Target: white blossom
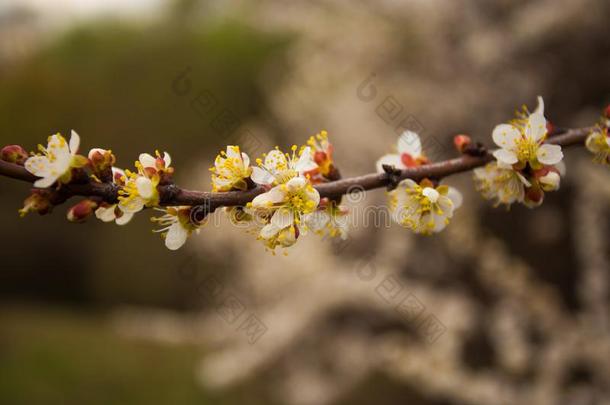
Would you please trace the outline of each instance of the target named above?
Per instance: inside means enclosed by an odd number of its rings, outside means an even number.
[[[402,170],[424,164],[428,162],[428,160],[422,151],[422,146],[420,138],[418,134],[412,131],[407,130],[402,133],[399,138],[396,145],[397,153],[393,154],[387,154],[381,157],[377,162],[376,167],[379,173],[384,173],[383,165],[389,165]]]
[[[130,222],[134,215],[134,212],[124,212],[121,208],[119,204],[112,204],[102,203],[95,212],[97,218],[104,222],[116,222],[117,225],[124,225]],[[113,179],[113,183],[121,187],[124,186],[127,179],[125,172],[121,169],[114,167],[112,169]]]
[[[126,181],[124,186],[119,192],[119,208],[125,213],[136,213],[140,211],[145,207],[150,207],[158,205],[159,201],[158,185],[161,180],[162,175],[174,173],[171,167],[171,157],[166,151],[163,156],[157,151],[155,157],[149,154],[144,153],[139,156],[139,160],[136,163],[137,173],[126,171]]]
[[[461,193],[454,188],[443,185],[436,187],[428,180],[424,180],[419,184],[412,180],[408,179],[401,182],[396,189],[389,192],[389,209],[393,219],[399,224],[419,234],[428,235],[442,231],[448,224],[453,215],[455,209],[459,208],[462,203]]]
[[[308,172],[314,170],[318,167],[312,157],[311,147],[302,148],[297,154],[297,146],[292,146],[292,154],[285,154],[276,148],[264,156],[264,162],[261,158],[256,160],[259,167],[253,167],[251,179],[256,183],[263,185],[277,185],[288,182],[289,180],[298,176],[304,176]]]
[[[294,243],[300,232],[299,227],[305,229],[302,218],[306,215],[315,211],[320,201],[319,193],[313,187],[304,177],[295,177],[282,184],[278,185],[258,196],[248,205],[256,214],[269,219],[260,231],[259,237],[271,250],[280,245],[287,247]]]
[[[246,179],[252,174],[252,168],[250,168],[250,160],[247,154],[240,151],[239,146],[227,146],[226,152],[222,151],[216,158],[214,167],[210,169],[212,172],[212,179],[213,191],[220,192],[229,191],[234,189],[239,190],[247,190],[247,184]]]
[[[47,188],[57,182],[64,183],[69,183],[71,179],[71,169],[85,166],[88,163],[86,158],[77,154],[80,144],[80,136],[72,130],[69,144],[62,135],[58,134],[49,137],[47,147],[39,146],[40,153],[29,158],[25,163],[25,167],[30,173],[41,178],[34,183],[34,187],[43,188]]]
[[[601,164],[610,165],[610,133],[608,132],[608,128],[599,128],[591,133],[587,138],[586,142],[586,146],[589,151],[594,154],[594,161]]]
[[[156,233],[161,233],[162,237],[164,238],[166,247],[171,250],[178,250],[185,244],[189,236],[191,236],[193,232],[199,232],[199,225],[192,222],[190,217],[191,207],[169,207],[165,209],[154,208],[157,210],[164,213],[164,215],[160,217],[154,217],[150,221],[158,223],[162,228],[154,231]]]
[[[508,168],[518,164],[524,165],[528,164],[534,169],[538,169],[545,165],[554,165],[560,162],[563,157],[561,146],[544,143],[547,135],[546,120],[544,116],[544,106],[542,97],[538,97],[538,108],[524,120],[516,120],[511,124],[500,124],[494,128],[492,135],[493,140],[500,149],[494,151],[493,155],[501,166]]]

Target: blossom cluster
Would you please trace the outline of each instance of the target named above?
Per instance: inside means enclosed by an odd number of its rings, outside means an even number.
[[[245,226],[273,252],[278,246],[286,248],[294,244],[300,236],[310,231],[323,236],[347,238],[347,208],[339,201],[321,197],[313,185],[331,181],[336,172],[332,159],[332,148],[325,130],[307,140],[307,146],[293,146],[290,153],[284,153],[277,147],[256,160],[256,166],[251,166],[249,156],[236,145],[230,145],[216,157],[212,169],[212,191],[218,193],[259,189],[259,194],[245,206],[225,207],[224,211],[233,223]],[[130,171],[115,166],[116,158],[110,149],[92,148],[86,157],[79,154],[80,136],[73,130],[69,142],[60,133],[49,137],[47,147],[40,145],[36,154],[29,155],[22,148],[15,145],[2,149],[2,159],[23,165],[25,169],[38,178],[30,195],[19,212],[23,216],[30,212],[45,214],[51,211],[62,188],[83,181],[110,185],[116,190],[117,198],[112,203],[97,197],[86,198],[69,209],[67,217],[71,222],[82,222],[92,215],[102,221],[125,225],[138,213],[148,208],[162,212],[161,216],[151,218],[156,223],[167,247],[172,250],[180,249],[193,233],[198,233],[203,221],[194,214],[194,206],[162,206],[161,186],[172,184],[173,169],[171,156],[167,153],[141,154]]]
[[[175,250],[183,246],[191,235],[199,232],[208,215],[203,206],[172,206],[168,190],[174,190],[172,159],[168,153],[140,154],[132,170],[116,167],[116,158],[111,150],[94,148],[85,156],[79,154],[80,136],[73,130],[69,142],[60,134],[49,136],[46,146],[39,145],[37,152],[28,154],[20,145],[10,145],[0,149],[0,160],[22,166],[35,177],[34,188],[19,211],[21,217],[33,211],[44,215],[70,196],[71,185],[97,185],[109,193],[89,196],[69,209],[66,217],[73,222],[81,222],[93,216],[104,222],[125,225],[138,213],[147,209],[162,212],[161,216],[152,218],[168,249]],[[225,206],[222,210],[232,223],[252,234],[270,251],[294,245],[301,236],[310,232],[325,237],[347,238],[349,211],[340,198],[321,196],[316,186],[341,179],[333,158],[334,149],[325,130],[311,137],[301,146],[293,145],[287,154],[277,147],[253,161],[238,145],[229,145],[215,158],[211,173],[212,192],[219,196],[223,193],[250,193],[253,197],[244,206]],[[531,113],[524,107],[515,118],[494,128],[490,136],[498,148],[490,153],[478,142],[475,146],[467,135],[457,135],[453,141],[460,153],[479,157],[481,163],[490,162],[473,170],[475,187],[485,199],[494,201],[495,205],[519,203],[531,208],[541,206],[546,193],[559,190],[561,178],[565,173],[562,148],[553,141],[553,126],[545,119],[543,98],[538,97],[538,107]],[[462,194],[455,188],[441,183],[442,178],[421,176],[432,162],[424,152],[419,134],[406,130],[398,138],[395,152],[382,156],[377,162],[377,179],[387,185],[388,210],[393,221],[417,234],[428,235],[440,232],[447,227],[463,200]],[[603,119],[588,135],[585,144],[596,162],[610,166],[610,107]]]
[[[492,133],[492,139],[499,148],[492,153],[496,160],[483,167],[475,169],[474,174],[475,186],[486,199],[494,200],[497,205],[503,204],[509,206],[514,203],[521,203],[531,208],[541,205],[544,199],[545,193],[558,190],[560,186],[560,180],[565,172],[565,167],[562,162],[563,156],[561,146],[547,143],[550,126],[544,115],[544,103],[542,98],[538,96],[538,107],[530,114],[526,109],[507,124],[501,124],[495,127]]]
[[[236,146],[228,146],[226,151],[221,151],[211,169],[213,190],[220,192],[244,190],[250,187],[261,187],[264,191],[243,207],[226,207],[224,210],[233,223],[245,228],[256,236],[272,252],[278,247],[286,248],[294,245],[299,237],[310,231],[323,236],[347,238],[347,208],[341,205],[341,201],[332,201],[327,198],[321,198],[314,185],[330,181],[335,170],[332,158],[332,148],[325,130],[309,139],[306,145],[300,147],[293,145],[289,153],[284,153],[277,147],[256,160],[256,166],[250,167],[250,158]]]
[[[418,234],[428,235],[442,231],[448,224],[453,215],[455,209],[459,208],[462,203],[462,197],[460,192],[454,188],[446,185],[440,185],[432,179],[424,178],[419,183],[407,178],[399,182],[396,188],[388,192],[388,207],[393,220],[402,226],[409,229]],[[382,174],[390,169],[407,169],[422,166],[430,162],[423,152],[419,135],[411,131],[404,131],[399,138],[396,147],[397,153],[385,155],[377,161],[377,171]]]

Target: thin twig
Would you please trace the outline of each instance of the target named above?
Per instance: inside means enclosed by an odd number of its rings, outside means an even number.
[[[206,206],[212,212],[217,208],[225,206],[243,206],[258,195],[266,191],[264,187],[258,186],[248,191],[233,191],[220,193],[193,191],[182,189],[175,185],[159,186],[160,204],[164,206]],[[452,159],[402,170],[398,176],[399,180],[412,179],[418,181],[424,178],[441,179],[454,174],[465,172],[484,165],[494,159],[489,152],[481,156],[473,156],[465,155]],[[391,180],[387,173],[373,173],[365,175],[333,181],[315,186],[322,198],[326,197],[331,199],[339,197],[348,193],[387,187]],[[87,183],[62,185],[62,193],[68,197],[74,196],[97,197],[109,203],[116,203],[118,199],[118,187],[112,184],[95,182],[91,180]],[[546,142],[566,147],[584,143],[588,135],[593,131],[595,127],[586,127],[566,130],[562,133],[549,137]],[[20,165],[5,162],[0,160],[0,176],[7,177],[33,183],[37,178]]]

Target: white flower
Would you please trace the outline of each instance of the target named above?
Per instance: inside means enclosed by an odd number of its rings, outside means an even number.
[[[104,222],[111,222],[115,221],[117,225],[124,225],[131,221],[134,215],[134,212],[125,212],[120,208],[119,204],[112,204],[102,203],[95,212],[97,218]],[[127,179],[125,172],[121,169],[113,167],[112,169],[113,177],[113,183],[119,186],[124,186]]]
[[[139,156],[139,160],[135,164],[138,172],[134,173],[129,171],[125,171],[127,179],[124,186],[119,192],[119,207],[123,213],[136,213],[147,207],[158,206],[159,200],[158,186],[162,175],[170,175],[174,172],[171,166],[171,156],[165,151],[163,158],[157,150],[156,158],[149,154],[144,153]]]
[[[389,208],[393,219],[402,226],[410,229],[416,233],[428,235],[442,231],[446,227],[453,215],[454,210],[460,207],[462,203],[461,193],[455,189],[444,185],[436,187],[428,180],[423,180],[420,185],[410,179],[401,182],[396,189],[389,192]]]
[[[588,150],[594,154],[594,161],[601,164],[610,165],[610,134],[607,128],[601,128],[592,132],[588,137],[586,141],[586,146]]]
[[[542,98],[538,96],[538,108],[525,119],[518,120],[514,120],[512,124],[501,124],[495,127],[492,134],[493,141],[501,148],[492,153],[502,167],[510,168],[512,165],[519,164],[524,167],[528,163],[534,169],[538,169],[545,165],[554,165],[560,162],[564,158],[560,145],[544,144],[547,134],[546,120],[544,116],[544,106]]]
[[[544,200],[545,192],[555,191],[559,189],[561,176],[565,173],[565,169],[562,163],[554,166],[546,166],[541,169],[533,171],[526,179],[519,171],[502,167],[496,162],[488,163],[485,167],[475,169],[473,174],[475,183],[475,188],[482,193],[484,199],[495,200],[495,205],[505,204],[507,207],[516,202],[521,203],[530,208],[540,206]]]
[[[149,207],[158,205],[159,201],[159,194],[157,188],[159,181],[158,176],[151,178],[142,175],[138,175],[128,171],[127,173],[128,177],[125,186],[119,192],[119,208],[125,213],[136,213],[144,209],[144,207]]]
[[[474,169],[475,188],[481,193],[485,199],[494,200],[496,205],[502,204],[509,205],[516,202],[523,202],[525,191],[525,187],[530,187],[531,183],[522,175],[517,171],[501,167],[495,162],[491,162],[484,167]]]
[[[344,240],[347,239],[349,226],[348,210],[346,206],[336,205],[333,201],[324,205],[323,207],[321,203],[318,209],[312,213],[304,215],[303,220],[308,229],[321,236],[327,235],[331,237],[339,237]]]
[[[316,169],[318,166],[312,158],[311,147],[302,148],[298,154],[296,153],[297,147],[293,145],[292,150],[292,155],[282,153],[279,149],[276,148],[264,156],[264,163],[261,159],[257,159],[257,163],[259,167],[254,167],[251,178],[255,183],[263,185],[276,185],[288,182],[291,179],[298,176],[303,176],[308,172]]]
[[[30,157],[25,163],[25,168],[34,175],[41,178],[34,183],[34,186],[40,188],[47,188],[57,182],[64,183],[68,183],[71,179],[71,172],[72,168],[79,168],[87,165],[87,159],[77,154],[80,144],[80,136],[74,131],[72,131],[69,143],[59,134],[49,137],[47,147],[39,146],[40,154]]]
[[[286,247],[294,243],[299,234],[299,227],[303,227],[302,217],[315,211],[320,201],[320,195],[304,177],[294,177],[285,183],[274,187],[269,191],[258,196],[247,206],[257,215],[264,218],[269,218],[268,222],[260,231],[259,236],[271,250],[279,245]]]
[[[422,146],[420,138],[417,133],[407,130],[401,134],[397,142],[397,154],[386,154],[378,160],[376,165],[378,173],[384,173],[382,165],[389,165],[401,170],[411,167],[419,166],[428,162],[428,159],[422,154]]]
[[[172,160],[170,155],[165,151],[162,158],[159,151],[155,151],[156,156],[153,156],[147,153],[143,153],[139,155],[139,165],[145,170],[159,172],[166,172],[171,169],[171,164]]]
[[[222,151],[215,159],[215,167],[211,168],[212,173],[212,179],[213,191],[218,192],[222,192],[229,191],[233,189],[242,190],[246,190],[248,187],[246,180],[252,173],[252,168],[249,168],[250,160],[247,154],[240,152],[239,146],[227,146],[226,152]]]
[[[277,247],[279,246],[287,248],[295,244],[299,235],[299,231],[298,227],[294,225],[290,225],[280,229],[277,225],[270,223],[262,228],[260,232],[259,237],[267,247],[273,251]]]
[[[163,228],[153,231],[162,234],[162,236],[165,240],[166,247],[171,250],[178,250],[185,244],[189,236],[194,232],[199,232],[199,226],[192,223],[190,216],[191,207],[169,207],[165,209],[155,209],[166,214],[164,216],[151,218],[151,221],[158,223]]]
[[[518,117],[509,124],[503,124],[496,126],[492,134],[494,142],[502,148],[493,153],[496,161],[474,171],[475,186],[482,194],[484,198],[494,200],[496,205],[503,204],[508,206],[516,201],[532,208],[541,205],[544,198],[545,192],[554,191],[559,188],[564,165],[562,161],[563,155],[560,145],[544,144],[547,134],[547,123],[544,117],[544,103],[542,98],[538,96],[538,106],[534,112],[529,114],[524,106],[524,113],[518,113]]]

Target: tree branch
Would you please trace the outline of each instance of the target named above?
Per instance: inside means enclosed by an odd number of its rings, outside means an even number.
[[[174,184],[158,186],[162,206],[178,206],[182,205],[193,206],[206,206],[211,213],[217,208],[225,206],[244,206],[258,195],[266,191],[264,187],[258,186],[248,191],[234,191],[217,193],[193,191],[182,189]],[[407,169],[400,171],[397,176],[398,180],[410,179],[418,181],[424,178],[439,179],[455,174],[465,172],[484,165],[493,160],[493,156],[488,151],[481,156],[474,156],[464,155],[457,158]],[[340,180],[315,185],[322,198],[326,197],[332,199],[349,193],[386,187],[391,184],[390,176],[385,173],[374,173]],[[97,197],[109,203],[116,203],[118,199],[118,187],[113,184],[95,182],[90,180],[85,183],[75,183],[61,186],[61,193],[67,198],[72,196]],[[545,142],[565,147],[582,144],[595,127],[586,127],[566,130],[559,134],[552,134]],[[32,183],[38,179],[20,165],[10,163],[0,160],[0,176],[3,176]]]

